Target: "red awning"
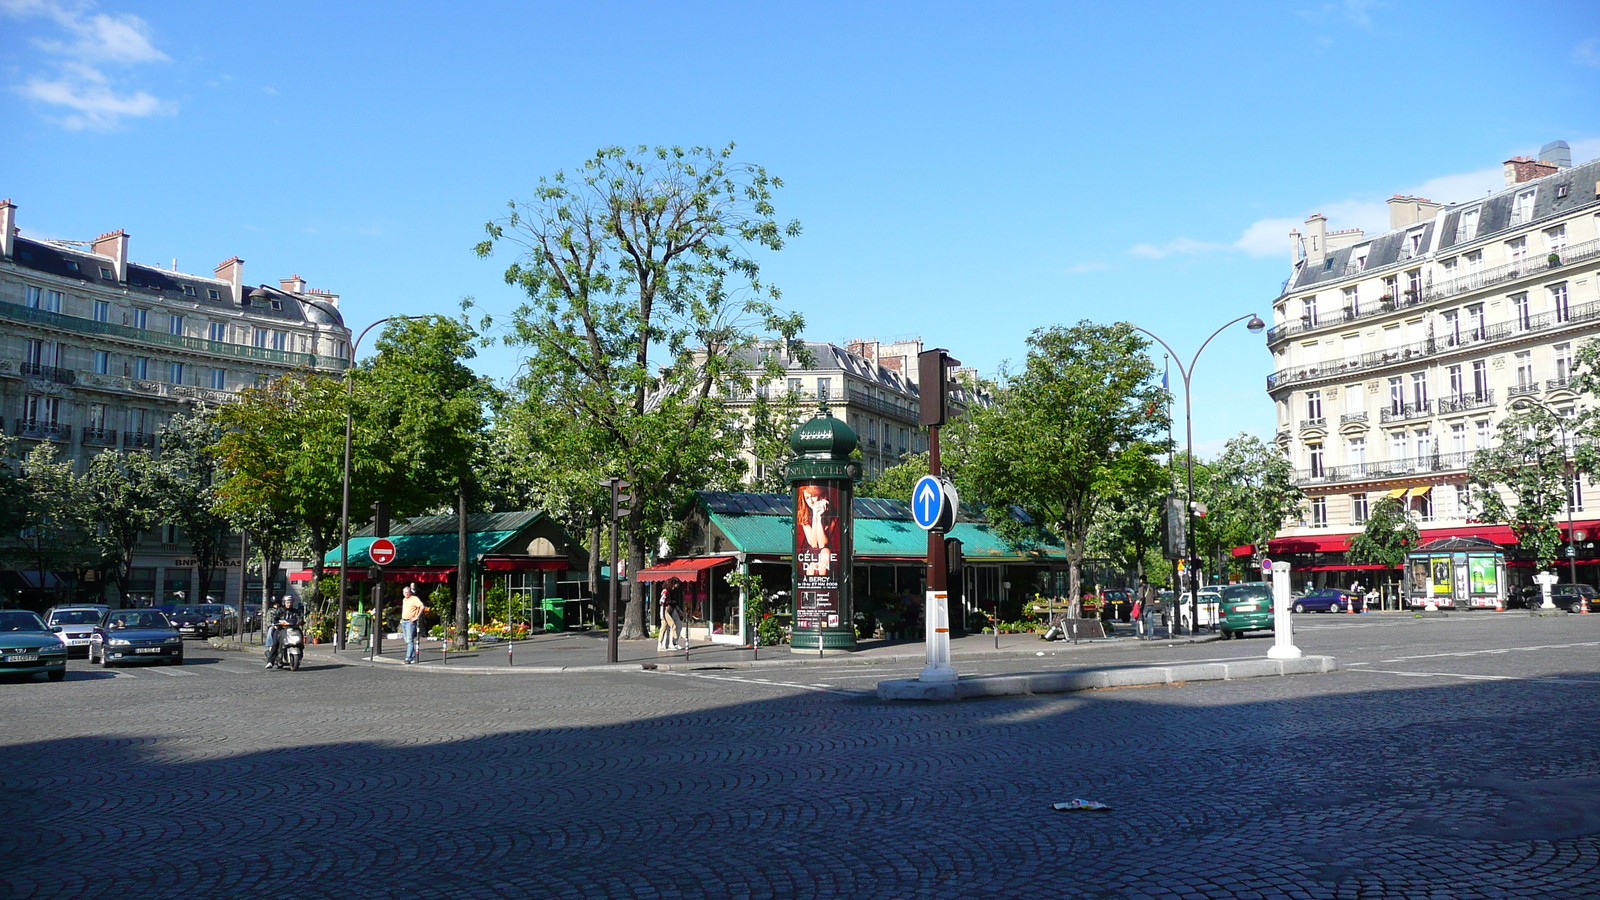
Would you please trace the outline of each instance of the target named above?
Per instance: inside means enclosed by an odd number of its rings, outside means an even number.
[[[504,571],[523,571],[530,570],[563,571],[569,566],[565,558],[549,559],[543,559],[528,557],[510,557],[508,558],[485,558],[482,562],[483,570],[495,572]]]
[[[1347,571],[1391,570],[1391,567],[1380,564],[1349,564],[1347,565],[1317,565],[1303,567],[1293,571],[1300,572]]]
[[[1231,555],[1236,558],[1248,556],[1252,556],[1256,549],[1254,544],[1232,547]]]
[[[1509,526],[1481,524],[1461,528],[1423,529],[1419,533],[1420,542],[1424,544],[1438,539],[1471,537],[1480,538],[1502,545],[1514,545],[1518,543],[1517,539]]]
[[[309,582],[313,580],[313,571],[309,569],[289,573],[288,580],[292,582]],[[350,571],[346,581],[363,581],[368,580],[368,572],[364,569],[355,569]],[[324,568],[324,577],[338,578],[339,568],[334,566]]]
[[[688,558],[658,563],[638,572],[635,579],[640,582],[664,581],[672,579],[688,580],[697,579],[700,573],[721,565],[735,562],[734,557],[722,556],[710,557]]]
[[[1342,552],[1347,549],[1349,539],[1354,535],[1341,534],[1337,535],[1313,536],[1301,536],[1272,539],[1267,546],[1270,554],[1330,552]]]

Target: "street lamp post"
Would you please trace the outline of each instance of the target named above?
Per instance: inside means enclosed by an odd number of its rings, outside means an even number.
[[[346,595],[348,576],[348,555],[353,409],[353,370],[359,343],[373,327],[395,320],[412,320],[426,318],[428,316],[396,315],[380,319],[365,327],[352,342],[346,368],[346,415],[343,454],[340,559],[340,572],[338,594],[338,618],[335,631],[335,651],[346,650]]]
[[[1566,554],[1569,562],[1569,582],[1575,585],[1578,583],[1576,573],[1576,554],[1574,528],[1574,502],[1578,491],[1576,467],[1569,462],[1570,440],[1565,423],[1565,417],[1545,403],[1529,397],[1521,397],[1509,403],[1508,407],[1514,409],[1518,407],[1536,407],[1544,411],[1553,418],[1562,436],[1563,458],[1564,470],[1570,469],[1572,481],[1568,483],[1567,510],[1568,525]],[[1580,602],[1587,604],[1580,596]]]
[[[1231,325],[1248,319],[1247,328],[1251,333],[1260,333],[1266,325],[1256,314],[1248,314],[1229,321],[1218,328],[1201,344],[1186,367],[1172,347],[1156,334],[1142,327],[1133,326],[1139,331],[1154,339],[1166,349],[1179,369],[1184,388],[1186,428],[1187,466],[1185,554],[1188,561],[1188,586],[1191,610],[1191,635],[1198,624],[1198,561],[1196,557],[1194,539],[1195,522],[1193,494],[1194,454],[1191,395],[1191,379],[1199,356],[1214,338]],[[1176,597],[1175,606],[1182,602],[1182,597]]]

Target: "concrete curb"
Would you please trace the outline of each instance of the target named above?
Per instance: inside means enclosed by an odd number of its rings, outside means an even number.
[[[1122,668],[1084,672],[1048,673],[972,677],[946,683],[926,683],[913,679],[901,679],[879,682],[877,689],[878,698],[885,700],[946,701],[987,697],[1071,692],[1106,688],[1160,685],[1188,682],[1236,680],[1249,678],[1337,672],[1336,659],[1326,656],[1307,656],[1296,659],[1257,659],[1234,662]]]

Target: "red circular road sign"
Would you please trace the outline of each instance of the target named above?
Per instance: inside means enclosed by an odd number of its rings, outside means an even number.
[[[1259,568],[1264,572],[1272,571],[1271,570],[1273,562],[1270,558],[1262,558],[1258,563]]]
[[[369,554],[374,564],[381,566],[387,565],[396,558],[396,546],[388,539],[381,538],[374,541],[369,550]]]

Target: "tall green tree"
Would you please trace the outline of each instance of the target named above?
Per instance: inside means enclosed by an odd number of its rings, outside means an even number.
[[[21,462],[15,455],[16,440],[0,432],[0,539],[9,539],[16,536],[27,524],[27,501],[28,491],[23,477]],[[0,543],[0,548],[4,547],[5,543]]]
[[[158,473],[159,462],[148,453],[105,450],[92,457],[80,482],[81,513],[88,534],[99,550],[101,564],[117,586],[119,597],[125,601],[129,584],[130,568],[139,538],[164,522],[162,489]]]
[[[368,401],[372,427],[388,437],[388,463],[399,478],[391,485],[391,500],[396,515],[437,505],[454,507],[458,523],[456,596],[454,622],[467,623],[470,580],[466,517],[479,489],[478,470],[483,467],[487,447],[488,409],[495,399],[493,387],[465,363],[476,355],[477,333],[464,316],[454,319],[443,316],[390,322],[378,337],[375,355],[368,361],[366,376],[371,386]],[[469,641],[466,627],[457,628],[456,644],[464,649]]]
[[[1574,470],[1593,471],[1596,459],[1594,445],[1580,438],[1578,419],[1559,420],[1541,407],[1534,407],[1511,412],[1498,424],[1496,446],[1477,452],[1468,470],[1477,519],[1508,524],[1522,547],[1533,552],[1539,568],[1550,566],[1562,546],[1562,535]],[[1565,447],[1563,428],[1574,445]]]
[[[777,312],[778,290],[762,281],[756,252],[778,250],[800,231],[798,222],[778,222],[771,198],[782,182],[757,165],[738,162],[727,148],[602,148],[576,172],[543,177],[529,202],[511,202],[508,216],[489,223],[478,255],[511,254],[503,276],[529,298],[514,314],[511,341],[528,355],[517,385],[518,403],[549,406],[549,414],[526,416],[529,446],[537,450],[590,449],[594,456],[577,465],[582,477],[617,476],[632,482],[637,498],[625,522],[630,570],[642,568],[646,553],[687,505],[693,490],[727,479],[742,466],[728,437],[739,431],[739,419],[727,400],[754,390],[747,362],[763,332],[792,343],[803,320]],[[634,639],[645,635],[645,590],[633,582],[622,634]]]
[[[1304,495],[1292,482],[1293,468],[1282,452],[1258,438],[1242,433],[1228,441],[1218,458],[1206,464],[1205,489],[1201,495],[1209,510],[1198,530],[1211,558],[1228,559],[1231,548],[1248,544],[1262,549],[1298,508]]]
[[[1406,555],[1418,546],[1420,532],[1416,522],[1409,516],[1402,499],[1386,497],[1372,505],[1363,531],[1350,538],[1345,560],[1354,564],[1381,565],[1385,567],[1385,578],[1392,583],[1405,562]]]
[[[41,591],[48,592],[49,576],[53,573],[76,573],[100,565],[100,554],[92,539],[83,481],[75,472],[71,460],[59,460],[54,443],[42,442],[27,454],[22,463],[21,470],[25,493],[23,497],[23,516],[26,526],[20,554],[37,573]]]
[[[1146,563],[1152,552],[1160,550],[1162,506],[1171,490],[1171,480],[1168,469],[1153,456],[1142,459],[1130,459],[1130,470],[1123,490],[1112,495],[1100,506],[1089,533],[1087,552],[1093,556],[1111,559],[1118,567],[1142,578],[1148,577]]]
[[[909,501],[916,482],[929,473],[928,453],[924,452],[908,453],[901,463],[888,467],[875,477],[865,478],[856,489],[856,496]]]
[[[1151,457],[1163,449],[1167,423],[1163,394],[1146,351],[1147,343],[1128,324],[1102,325],[1084,321],[1076,325],[1035,330],[1028,340],[1029,350],[1022,372],[1009,376],[993,405],[969,410],[970,437],[959,442],[958,484],[974,492],[979,503],[991,508],[990,521],[1002,524],[1010,519],[1008,507],[1018,507],[1063,543],[1068,561],[1070,593],[1074,603],[1081,594],[1082,565],[1091,528],[1105,504],[1131,489],[1147,473]]]
[[[178,526],[189,546],[199,574],[194,595],[196,601],[202,601],[211,595],[213,573],[228,560],[231,541],[229,523],[215,508],[217,501],[216,485],[220,477],[218,459],[211,450],[222,441],[223,432],[213,411],[200,410],[187,414],[176,414],[164,427],[159,441],[160,455],[155,461],[153,473],[161,518]]]

